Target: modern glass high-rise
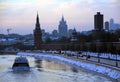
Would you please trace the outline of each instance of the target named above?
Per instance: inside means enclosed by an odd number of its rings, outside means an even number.
[[[103,26],[104,16],[99,12],[98,11],[96,15],[94,15],[94,29],[97,30],[103,30]]]
[[[65,20],[64,19],[63,15],[62,18],[60,22],[59,23],[58,30],[60,38],[61,37],[68,37],[68,27]]]
[[[114,28],[114,19],[111,18],[110,21],[110,29],[113,30]]]

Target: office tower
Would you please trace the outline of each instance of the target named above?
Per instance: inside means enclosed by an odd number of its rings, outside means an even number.
[[[110,21],[110,29],[113,30],[114,28],[114,19],[111,18]]]
[[[103,30],[103,24],[104,16],[99,12],[98,11],[96,15],[94,15],[94,29],[97,30]]]

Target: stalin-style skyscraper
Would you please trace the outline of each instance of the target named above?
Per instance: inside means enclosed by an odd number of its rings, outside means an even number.
[[[63,15],[62,18],[60,22],[59,23],[58,29],[59,33],[59,36],[62,37],[68,37],[68,32],[67,31],[68,27],[66,21],[65,22]]]

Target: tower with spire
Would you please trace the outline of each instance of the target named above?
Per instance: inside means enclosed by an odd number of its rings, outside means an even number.
[[[37,12],[37,14],[36,23],[34,33],[34,45],[35,49],[40,49],[40,48],[42,41],[42,34],[39,21],[39,16]]]
[[[75,28],[74,29],[72,33],[71,41],[72,43],[76,43],[78,40],[78,34]]]
[[[68,28],[68,27],[65,20],[64,21],[64,16],[62,14],[62,18],[60,22],[59,23],[58,29],[59,33],[59,36],[62,37],[67,37],[68,35],[68,30],[67,32]]]

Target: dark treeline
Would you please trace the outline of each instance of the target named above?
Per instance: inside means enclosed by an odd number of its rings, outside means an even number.
[[[118,48],[118,45],[116,43],[108,42],[110,43],[106,42],[108,43],[104,42],[98,42],[100,43],[93,42],[89,42],[87,43],[73,44],[72,47],[69,48],[69,50],[76,51],[88,51],[93,52],[106,53],[116,54],[120,54],[120,43]]]
[[[42,44],[52,44],[57,45],[55,44],[60,44],[62,45],[61,50],[66,50],[81,51],[89,51],[93,52],[108,53],[120,54],[120,42],[119,44],[120,38],[120,29],[119,29],[115,31],[103,31],[105,30],[94,31],[96,30],[90,31],[86,34],[80,33],[77,35],[78,39],[78,41],[74,43],[71,43],[71,38],[69,38],[63,37],[57,40],[52,40],[49,38]],[[0,50],[3,50],[8,47],[11,47],[15,49],[26,50],[32,50],[36,49],[34,47],[34,45],[27,45],[29,46],[22,44],[24,43],[18,42],[20,43],[17,43],[13,45],[6,46],[4,45],[0,45]]]
[[[62,49],[67,50],[82,51],[89,51],[93,52],[106,53],[120,54],[120,43],[119,45],[120,37],[120,29],[119,29],[115,31],[96,30],[90,31],[86,34],[80,33],[77,35],[78,39],[78,42],[72,43],[74,44],[67,45],[67,47]],[[70,44],[70,38],[66,38],[64,37],[56,41],[52,41],[52,39],[50,43],[54,43],[56,42],[61,43],[59,42],[63,43],[67,43],[69,42]],[[116,43],[117,41],[117,45]]]
[[[78,39],[79,41],[77,42],[118,42],[120,37],[120,29],[118,30],[117,30],[113,32],[114,31],[110,31],[98,30],[99,31],[95,30],[92,31],[88,34],[80,34],[78,35]]]
[[[120,36],[120,29],[119,29],[115,31],[111,31],[99,30],[88,31],[87,33],[78,33],[77,38],[78,36],[78,42],[76,43],[87,42],[119,42]],[[46,43],[63,43],[68,42],[66,43],[70,42],[71,37],[67,38],[66,37],[62,37],[56,40],[52,40],[48,37],[45,42]]]

